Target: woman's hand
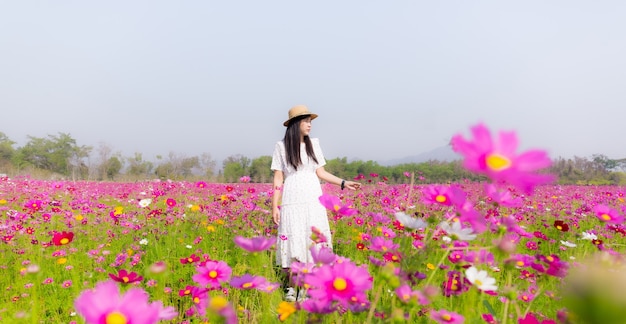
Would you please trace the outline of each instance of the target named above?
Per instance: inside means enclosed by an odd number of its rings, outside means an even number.
[[[361,183],[353,181],[345,181],[344,186],[344,187],[352,190],[356,190],[361,188]]]
[[[274,208],[272,212],[272,214],[273,220],[276,225],[279,225],[280,223],[280,210],[278,208]]]

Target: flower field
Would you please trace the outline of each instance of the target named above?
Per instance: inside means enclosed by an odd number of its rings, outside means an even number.
[[[359,176],[373,181],[359,191],[343,191],[325,184],[320,202],[327,207],[333,233],[333,249],[312,249],[315,264],[295,263],[287,275],[274,266],[276,230],[270,216],[272,185],[247,183],[217,184],[201,182],[152,181],[131,183],[47,181],[24,178],[0,177],[0,250],[0,322],[133,324],[162,322],[183,323],[407,323],[621,323],[626,314],[625,306],[626,273],[623,266],[626,203],[624,187],[553,186],[548,176],[533,173],[529,160],[541,162],[541,155],[481,155],[472,153],[493,148],[456,138],[457,149],[465,155],[468,169],[484,174],[491,180],[481,183],[433,184],[413,183],[414,175],[408,173],[405,185],[388,185],[374,174]],[[283,283],[289,279],[302,296],[295,302],[284,301]],[[314,242],[330,239],[314,234]],[[485,129],[474,128],[476,139]],[[478,158],[487,163],[469,163]]]

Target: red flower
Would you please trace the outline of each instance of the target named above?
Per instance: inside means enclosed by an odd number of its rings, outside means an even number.
[[[560,220],[558,220],[554,222],[554,227],[563,232],[568,232],[569,230],[569,225]]]
[[[73,241],[74,236],[74,232],[68,232],[62,231],[64,232],[58,233],[58,232],[53,235],[52,242],[54,245],[59,246],[68,244]]]
[[[130,273],[126,270],[124,269],[120,269],[117,275],[113,274],[114,273],[109,273],[109,277],[113,280],[124,284],[128,284],[136,282],[139,282],[143,280],[143,277],[134,272],[130,272]]]

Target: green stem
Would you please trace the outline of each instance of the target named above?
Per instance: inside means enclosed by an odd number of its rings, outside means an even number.
[[[372,319],[374,315],[377,304],[381,296],[382,290],[382,285],[379,285],[373,302],[371,305],[368,315],[366,323],[371,323]]]

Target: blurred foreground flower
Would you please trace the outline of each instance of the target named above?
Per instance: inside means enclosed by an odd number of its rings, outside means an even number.
[[[515,152],[519,143],[515,132],[499,132],[497,141],[493,140],[489,129],[481,123],[471,128],[473,139],[469,141],[464,139],[461,135],[455,135],[451,141],[454,151],[464,156],[463,166],[470,171],[486,175],[497,183],[502,182],[513,185],[527,193],[531,193],[535,186],[552,182],[555,178],[551,175],[535,173],[536,171],[549,167],[552,163],[546,152],[541,150],[531,150],[518,155]]]
[[[324,194],[318,198],[320,202],[327,210],[329,210],[337,216],[350,216],[357,213],[357,210],[350,207],[349,205],[343,204],[339,198],[335,196],[327,194]]]
[[[148,300],[148,295],[143,289],[137,288],[131,288],[124,294],[120,294],[119,288],[115,282],[111,281],[99,282],[94,289],[90,289],[83,291],[75,301],[76,312],[85,318],[86,323],[90,324],[113,323],[144,323],[142,324],[156,323],[161,319],[159,314],[167,314],[171,317],[172,311],[165,313],[161,303],[150,303]]]
[[[626,265],[623,260],[604,252],[596,253],[591,259],[582,261],[578,266],[570,271],[570,275],[566,277],[562,290],[565,304],[570,312],[574,314],[578,323],[623,323],[626,316],[626,293]]]
[[[260,236],[248,239],[240,236],[236,236],[233,241],[240,247],[247,251],[252,252],[258,252],[270,249],[276,242],[276,240],[274,237],[270,238]]]

